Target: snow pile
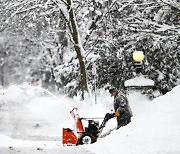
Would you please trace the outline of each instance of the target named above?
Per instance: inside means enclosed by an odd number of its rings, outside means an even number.
[[[126,81],[125,81],[124,85],[126,86],[124,87],[135,86],[133,87],[138,86],[154,86],[154,81],[150,79],[146,78],[143,76],[137,76],[134,78],[130,79]]]
[[[92,145],[89,145],[88,149],[93,151],[94,153],[103,154],[116,153],[118,152],[126,154],[152,154],[159,153],[157,154],[171,153],[176,154],[180,153],[180,149],[179,145],[180,141],[180,122],[178,117],[180,116],[180,99],[179,95],[180,91],[180,86],[176,86],[172,91],[168,93],[164,96],[158,98],[153,101],[149,101],[144,97],[139,94],[135,93],[130,94],[129,98],[134,115],[131,123],[127,126],[115,131],[111,133],[111,135],[103,139],[99,139],[97,143]]]

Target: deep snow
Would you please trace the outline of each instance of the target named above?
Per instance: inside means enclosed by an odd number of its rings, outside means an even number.
[[[144,96],[137,92],[130,92],[128,98],[134,115],[130,124],[118,130],[113,131],[110,135],[99,139],[96,143],[89,145],[84,145],[76,147],[63,146],[61,140],[63,126],[64,127],[74,128],[74,121],[69,112],[74,107],[78,107],[78,112],[81,117],[104,117],[105,113],[110,112],[113,108],[112,104],[113,100],[107,92],[109,91],[101,90],[97,96],[97,104],[94,103],[94,100],[87,99],[83,102],[76,98],[72,99],[59,95],[56,96],[40,87],[32,86],[25,84],[17,86],[13,85],[5,89],[0,89],[0,153],[5,152],[10,148],[20,149],[18,153],[21,153],[25,147],[27,153],[38,153],[39,151],[42,153],[58,153],[58,150],[66,150],[59,153],[72,153],[72,151],[80,153],[91,152],[97,154],[112,154],[116,153],[127,154],[180,154],[180,119],[179,121],[180,113],[180,99],[179,95],[180,91],[180,86],[175,87],[172,91],[151,101]],[[116,126],[116,120],[112,119],[107,124],[103,132],[103,133]],[[36,149],[38,148],[56,150],[54,151],[32,150],[32,148]]]

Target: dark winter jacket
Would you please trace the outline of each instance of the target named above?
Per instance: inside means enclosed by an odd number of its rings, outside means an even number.
[[[130,107],[129,104],[127,97],[121,92],[117,92],[119,93],[114,97],[114,108],[115,112],[119,112],[121,114],[119,115],[121,116],[117,117],[117,121],[120,121],[128,119],[132,117],[133,115]]]

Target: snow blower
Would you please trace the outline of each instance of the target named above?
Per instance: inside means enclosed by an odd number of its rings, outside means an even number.
[[[80,118],[79,114],[77,114],[77,108],[73,108],[70,112],[70,113],[74,119],[75,120],[76,128],[77,129],[73,130],[69,128],[63,128],[63,132],[62,139],[63,145],[78,145],[87,144],[91,144],[95,142],[96,142],[102,131],[105,126],[106,122],[110,119],[112,118],[112,114],[108,113],[107,113],[101,125],[99,127],[99,122],[94,120],[97,119],[102,119],[104,118]],[[83,120],[87,120],[88,122],[88,126],[84,128],[82,121]]]

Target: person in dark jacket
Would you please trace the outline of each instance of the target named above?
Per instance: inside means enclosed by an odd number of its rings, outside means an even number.
[[[121,93],[123,92],[116,90],[118,89],[113,87],[109,89],[109,91],[112,97],[113,95],[114,97],[114,104],[113,102],[114,107],[114,111],[113,116],[117,117],[117,129],[118,129],[123,126],[125,126],[131,122],[131,118],[133,115],[130,107],[129,104],[128,100],[124,93]]]

